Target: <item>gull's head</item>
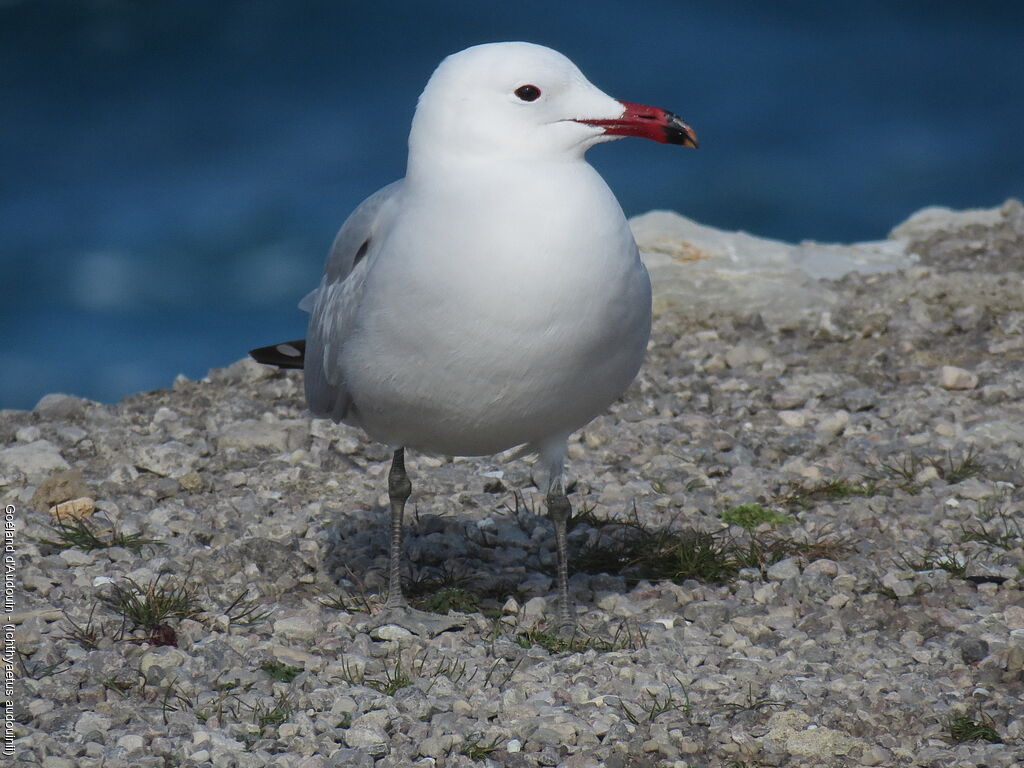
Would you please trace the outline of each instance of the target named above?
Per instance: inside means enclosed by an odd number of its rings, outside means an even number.
[[[449,56],[435,70],[419,100],[410,135],[410,151],[468,157],[522,159],[580,157],[592,145],[624,136],[640,136],[661,142],[697,147],[696,135],[679,117],[662,109],[616,100],[592,85],[569,59],[550,48],[523,42],[481,44]]]

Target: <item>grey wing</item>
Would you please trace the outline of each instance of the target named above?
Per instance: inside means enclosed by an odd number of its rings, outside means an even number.
[[[335,422],[344,420],[352,405],[341,363],[342,351],[355,323],[366,279],[375,251],[375,241],[393,217],[402,188],[402,181],[396,181],[373,194],[359,205],[342,226],[329,253],[320,285],[300,302],[300,308],[310,312],[305,355],[305,390],[308,406],[314,415],[332,418]]]

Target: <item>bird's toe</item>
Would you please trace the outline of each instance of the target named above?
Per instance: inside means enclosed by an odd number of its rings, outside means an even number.
[[[460,629],[468,623],[469,617],[462,614],[456,614],[442,615],[430,613],[407,606],[386,607],[379,613],[372,617],[371,626],[375,629],[390,625],[400,627],[416,635],[427,637],[433,637],[447,631]]]

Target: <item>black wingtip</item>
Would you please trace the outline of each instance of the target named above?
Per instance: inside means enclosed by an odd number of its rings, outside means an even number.
[[[305,339],[300,339],[253,349],[249,351],[250,356],[259,363],[276,366],[285,369],[302,369],[304,365]]]

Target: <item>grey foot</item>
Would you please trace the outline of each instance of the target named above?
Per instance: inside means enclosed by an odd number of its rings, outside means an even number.
[[[557,636],[564,639],[573,637],[577,634],[578,628],[575,617],[560,615],[553,627]]]
[[[372,617],[371,627],[378,628],[388,625],[394,625],[403,628],[416,635],[427,637],[433,637],[447,631],[460,629],[468,623],[469,617],[462,614],[444,615],[435,614],[419,610],[406,605],[386,607],[379,613]]]

